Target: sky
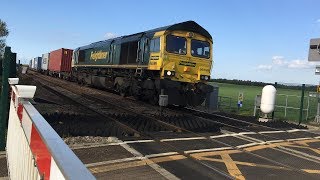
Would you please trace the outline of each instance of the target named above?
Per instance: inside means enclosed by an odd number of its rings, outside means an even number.
[[[0,18],[7,23],[10,33],[6,40],[8,46],[12,46],[12,51],[16,52],[19,59],[26,63],[28,59],[39,56],[44,53],[64,47],[72,49],[98,41],[118,36],[126,35],[189,20],[195,21],[207,30],[213,36],[213,57],[214,63],[212,69],[211,78],[219,78],[249,80],[253,81],[307,84],[316,84],[320,83],[320,76],[314,75],[316,63],[308,63],[309,42],[311,38],[320,38],[320,0],[233,0],[224,1],[214,0],[205,0],[195,1],[187,0],[181,1],[163,0],[159,1],[141,0],[126,0],[108,1],[98,0],[92,1],[76,0],[56,0],[52,1],[34,0],[25,1],[13,0],[0,0]]]

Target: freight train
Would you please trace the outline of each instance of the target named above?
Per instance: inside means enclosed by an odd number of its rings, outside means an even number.
[[[60,49],[55,58],[51,59],[52,51],[49,56],[49,64],[48,71],[50,75],[58,74],[58,76],[77,82],[84,85],[89,85],[101,88],[113,89],[123,96],[133,96],[138,99],[143,99],[153,103],[157,103],[160,92],[168,96],[168,103],[183,106],[197,106],[203,103],[207,94],[212,92],[213,88],[207,83],[210,79],[212,63],[212,37],[206,30],[194,21],[188,21],[134,34],[110,39],[93,43],[85,46],[79,47],[73,50],[73,54],[71,59],[70,54],[72,50]],[[50,64],[57,64],[56,68],[50,67]]]

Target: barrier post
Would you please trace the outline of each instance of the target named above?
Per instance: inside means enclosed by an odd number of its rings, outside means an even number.
[[[302,121],[303,111],[304,98],[305,88],[305,84],[302,84],[302,90],[301,99],[300,106],[299,121],[299,125],[300,125]]]
[[[7,128],[8,108],[9,99],[8,98],[9,90],[9,86],[8,82],[9,74],[10,70],[9,70],[11,58],[11,48],[9,47],[5,47],[4,60],[3,58],[2,65],[2,83],[0,107],[0,151],[4,151],[5,149],[5,133]]]
[[[9,66],[10,64],[9,73],[9,77],[12,78],[16,77],[17,71],[16,67],[17,67],[16,59],[17,55],[16,53],[11,53],[10,57],[10,61]]]

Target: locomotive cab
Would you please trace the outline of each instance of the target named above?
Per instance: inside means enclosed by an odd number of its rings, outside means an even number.
[[[211,47],[212,41],[198,34],[192,32],[176,31],[175,32],[171,32],[166,35],[165,36],[163,59],[163,65],[161,75],[162,78],[168,78],[175,81],[194,83],[202,81],[203,82],[210,80],[210,72],[212,64]]]
[[[155,70],[159,70],[160,82],[160,89],[164,89],[165,94],[169,95],[169,104],[174,104],[183,106],[188,105],[196,106],[201,104],[205,100],[206,94],[212,92],[212,87],[206,83],[210,80],[211,67],[212,65],[212,39],[210,38],[195,32],[179,30],[172,31],[164,31],[161,36],[157,36],[151,40],[150,49],[149,69]]]

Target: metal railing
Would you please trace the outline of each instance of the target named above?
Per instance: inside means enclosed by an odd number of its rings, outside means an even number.
[[[28,100],[28,99],[33,98],[36,88],[35,86],[14,85],[18,83],[18,78],[9,78],[9,83],[11,86],[11,95],[7,141],[6,149],[9,175],[10,179],[77,179],[95,179],[91,173],[46,121]]]
[[[294,110],[299,111],[300,109],[300,107],[298,107],[299,104],[293,102],[289,103],[289,99],[292,98],[301,99],[301,96],[293,95],[281,94],[277,94],[277,97],[278,99],[282,97],[283,97],[283,102],[280,104],[279,100],[277,101],[276,102],[275,107],[278,111],[279,113],[279,109],[283,109],[283,113],[284,113],[283,117],[286,118],[287,118],[289,109],[290,110]],[[256,95],[255,101],[254,105],[253,116],[256,116],[257,110],[260,110],[261,96],[262,95]],[[302,108],[302,111],[305,112],[305,120],[308,120],[309,116],[310,104],[310,98],[309,96],[305,98],[306,100],[306,108]],[[294,106],[291,104],[294,104],[298,106]],[[296,102],[298,102],[297,100]]]
[[[289,106],[288,101],[289,98],[292,97],[300,99],[302,97],[300,96],[294,95],[278,94],[277,95],[277,96],[281,96],[285,97],[285,104],[283,105],[277,105],[274,107],[279,108],[284,108],[284,117],[287,117],[287,110],[293,109],[294,110],[300,110],[300,107]],[[303,109],[302,110],[306,112],[306,114],[305,118],[307,121],[309,114],[309,112],[310,100],[308,95],[307,100],[307,107]]]
[[[218,96],[219,100],[218,98],[218,109],[221,111],[226,111],[231,112],[232,106],[231,108],[232,104],[232,98],[223,96]]]

